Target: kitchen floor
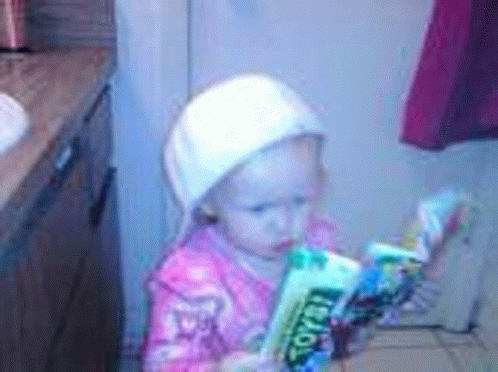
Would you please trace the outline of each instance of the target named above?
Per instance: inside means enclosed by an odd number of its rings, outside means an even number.
[[[498,370],[477,370],[471,367],[476,359],[484,352],[493,347],[494,342],[486,332],[478,327],[466,334],[455,334],[439,329],[398,329],[392,330],[378,329],[375,336],[370,343],[369,349],[347,360],[346,364],[348,372],[354,372],[358,371],[365,372],[422,372],[431,371],[454,372],[494,372]],[[139,372],[139,357],[124,356],[123,358],[120,372]],[[339,367],[330,371],[340,371]]]

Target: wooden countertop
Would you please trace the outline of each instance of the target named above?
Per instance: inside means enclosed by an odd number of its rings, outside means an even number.
[[[9,205],[22,203],[23,196],[19,189],[30,173],[42,159],[54,159],[64,140],[79,132],[83,116],[88,111],[98,94],[111,77],[116,67],[116,50],[99,47],[82,47],[80,48],[59,48],[22,56],[0,55],[0,91],[8,94],[16,99],[25,107],[31,120],[30,129],[19,142],[0,156],[0,239],[8,229],[8,220],[13,218],[16,210],[19,212],[19,205]],[[17,192],[17,201],[12,200]]]

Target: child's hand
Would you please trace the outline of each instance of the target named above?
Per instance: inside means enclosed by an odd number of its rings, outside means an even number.
[[[276,372],[281,370],[281,366],[278,362],[272,361],[262,361],[260,355],[255,353],[239,352],[235,352],[226,356],[220,364],[219,369],[220,372]]]

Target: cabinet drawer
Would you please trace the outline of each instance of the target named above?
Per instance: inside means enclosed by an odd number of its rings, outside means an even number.
[[[99,196],[104,184],[106,174],[109,166],[112,153],[112,138],[111,115],[111,107],[109,86],[106,86],[96,100],[94,104],[88,113],[84,118],[84,124],[86,128],[86,137],[87,141],[86,145],[89,164],[89,171],[90,189],[92,200],[96,200]]]
[[[41,372],[45,371],[53,339],[63,327],[65,315],[74,291],[77,287],[85,258],[91,250],[92,239],[92,229],[88,220],[90,205],[88,196],[87,173],[86,163],[79,157],[78,139],[65,148],[55,162],[50,182],[40,190],[37,200],[26,214],[25,218],[19,229],[13,236],[7,258],[8,266],[2,267],[0,278],[0,291],[3,295],[0,307],[0,371],[26,371]]]

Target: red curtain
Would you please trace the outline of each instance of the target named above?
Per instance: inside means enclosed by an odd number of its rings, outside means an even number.
[[[432,21],[427,32],[418,69],[405,106],[404,119],[401,137],[402,142],[426,149],[440,150],[453,143],[469,140],[498,138],[498,0],[435,0]]]

